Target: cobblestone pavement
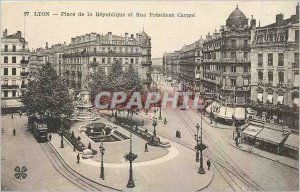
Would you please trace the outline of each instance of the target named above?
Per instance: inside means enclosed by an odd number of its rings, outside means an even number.
[[[23,115],[20,119],[18,115],[14,115],[14,119],[11,119],[11,115],[1,116],[1,129],[5,130],[1,135],[1,190],[8,191],[57,191],[78,191],[80,189],[71,183],[57,172],[51,164],[38,143],[34,138],[30,132],[26,129],[27,117]],[[17,173],[14,170],[16,166],[25,166],[27,169],[27,178],[20,180],[15,178],[13,174]],[[14,128],[16,129],[16,136],[11,135]]]

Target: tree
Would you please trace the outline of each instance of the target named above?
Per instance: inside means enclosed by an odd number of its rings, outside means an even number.
[[[27,116],[36,116],[43,120],[48,120],[60,118],[63,116],[69,117],[73,112],[74,107],[73,106],[73,100],[68,91],[65,81],[58,76],[55,71],[52,67],[50,63],[46,63],[39,71],[35,79],[29,82],[28,89],[24,92],[24,96],[21,101],[24,103],[27,114]]]

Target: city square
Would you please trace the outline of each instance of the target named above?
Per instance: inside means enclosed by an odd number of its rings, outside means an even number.
[[[299,191],[299,3],[291,2],[284,8],[279,1],[271,15],[252,12],[251,18],[246,7],[251,2],[226,3],[220,2],[226,9],[225,18],[215,15],[223,25],[219,28],[214,24],[215,31],[206,35],[197,32],[197,38],[184,37],[180,46],[157,44],[159,38],[169,39],[162,34],[160,38],[146,25],[138,32],[131,34],[123,30],[121,35],[104,24],[106,20],[125,19],[131,14],[123,12],[100,13],[105,21],[94,21],[104,25],[100,31],[86,20],[87,15],[92,16],[94,12],[80,12],[83,26],[92,26],[87,33],[80,31],[74,35],[64,34],[64,39],[57,35],[50,42],[45,38],[43,47],[29,35],[33,22],[43,22],[48,25],[41,17],[66,17],[72,19],[62,19],[66,26],[71,24],[78,14],[75,10],[93,10],[91,5],[75,3],[71,5],[65,2],[44,4],[35,1],[36,10],[47,7],[46,15],[41,12],[29,12],[19,17],[25,20],[20,24],[24,29],[14,33],[7,19],[1,38],[1,190],[6,191],[278,191]],[[144,19],[162,18],[171,13],[168,6],[170,2],[155,2],[151,4],[140,2],[141,13]],[[217,5],[213,3],[188,2],[182,12],[181,19],[197,18],[199,13],[187,13],[188,9],[194,10],[195,6],[203,7]],[[9,10],[26,10],[27,3],[4,2],[3,6]],[[64,12],[72,15],[61,15],[53,10],[58,6],[74,8]],[[98,6],[104,5],[109,7],[113,5],[107,2],[93,2]],[[142,11],[149,6],[149,13],[161,16],[152,17]],[[162,5],[166,12],[152,11]],[[174,3],[174,10],[182,6],[181,2]],[[252,4],[261,10],[261,5],[257,2]],[[134,2],[124,2],[123,8]],[[261,18],[257,22],[255,14],[267,19]]]

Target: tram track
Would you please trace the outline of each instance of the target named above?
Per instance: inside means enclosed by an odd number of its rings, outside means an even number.
[[[53,166],[62,176],[75,185],[84,191],[122,191],[96,182],[92,180],[87,178],[73,170],[63,159],[60,155],[52,145],[48,143],[40,143],[40,145],[42,149]]]
[[[228,158],[228,155],[217,145],[213,142],[214,140],[203,128],[203,132],[207,140],[211,145],[211,147],[215,150],[214,152],[213,154],[211,149],[208,149],[209,154],[205,155],[205,156],[209,157],[214,164],[214,165],[216,169],[231,188],[232,190],[237,191],[253,190],[258,191],[263,189],[236,165],[234,161],[230,158]],[[194,124],[194,120],[191,117],[191,116],[187,114],[187,112],[181,110],[180,112],[176,108],[175,112],[180,119],[181,119],[187,130],[192,136],[193,137],[196,133],[193,127],[187,122],[193,122]],[[178,143],[190,149],[192,148],[190,146],[186,146],[184,145],[186,144],[177,142]],[[188,119],[188,121],[183,117],[183,113]],[[214,153],[217,153],[220,157],[217,157]],[[233,166],[229,163],[233,162],[234,166]],[[221,153],[225,153],[225,155],[223,154]],[[200,116],[197,112],[196,113]]]

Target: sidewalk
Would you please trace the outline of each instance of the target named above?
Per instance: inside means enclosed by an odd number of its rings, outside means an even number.
[[[248,144],[239,143],[239,144],[238,148],[233,141],[229,144],[236,148],[246,152],[251,153],[258,156],[268,159],[273,161],[290,167],[295,169],[299,169],[299,161],[283,156],[282,156],[265,151],[259,149],[253,146],[247,145]]]
[[[79,164],[76,163],[76,158],[77,152],[73,152],[73,147],[64,141],[65,147],[60,149],[60,136],[57,134],[53,134],[51,143],[71,168],[84,176],[89,178],[97,182],[116,188],[127,191],[194,191],[203,189],[209,185],[213,178],[213,168],[209,172],[205,166],[206,175],[201,175],[197,173],[199,166],[199,162],[195,162],[195,156],[194,151],[189,150],[178,144],[170,141],[172,147],[169,149],[169,154],[163,157],[152,159],[150,157],[142,162],[133,161],[133,177],[136,187],[132,189],[127,188],[126,185],[128,181],[128,169],[129,163],[124,160],[118,163],[113,160],[123,158],[123,155],[129,151],[129,149],[122,151],[115,151],[113,146],[108,143],[104,143],[106,150],[105,152],[111,151],[115,154],[112,156],[104,156],[105,180],[99,179],[100,169],[100,162],[96,161],[93,159],[81,159]],[[141,158],[146,153],[139,153],[137,158]],[[138,146],[137,143],[133,146],[143,148],[143,146]],[[149,148],[149,152],[154,148]],[[207,159],[204,158],[205,163]]]

